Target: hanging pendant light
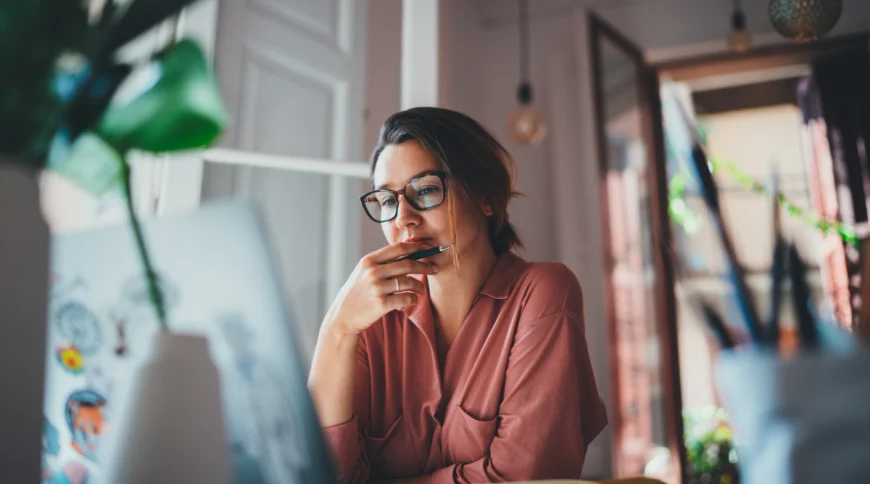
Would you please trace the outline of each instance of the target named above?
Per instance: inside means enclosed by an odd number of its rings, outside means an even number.
[[[545,138],[547,129],[544,119],[531,105],[533,98],[533,92],[529,77],[528,7],[527,0],[519,0],[520,65],[520,82],[517,92],[517,98],[520,104],[510,115],[508,121],[508,127],[511,137],[516,141],[522,144],[538,144]]]
[[[745,12],[743,11],[740,0],[734,0],[734,8],[731,17],[731,28],[728,39],[729,45],[732,51],[742,53],[748,51],[752,41],[751,35],[747,29]]]
[[[809,41],[818,39],[830,31],[838,21],[842,13],[842,0],[771,0],[769,6],[769,17],[775,29],[785,37],[801,41]]]

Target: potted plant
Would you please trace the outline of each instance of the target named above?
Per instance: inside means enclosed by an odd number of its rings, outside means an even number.
[[[118,61],[118,50],[190,4],[194,0],[105,0],[97,10],[82,0],[29,0],[0,3],[0,212],[0,310],[3,314],[0,326],[0,386],[8,397],[0,403],[0,411],[5,416],[4,439],[16,443],[0,452],[0,482],[40,482],[43,387],[45,356],[49,233],[40,211],[37,176],[44,169],[56,170],[96,194],[120,187],[126,196],[129,218],[148,285],[151,302],[166,334],[168,323],[163,299],[131,197],[129,153],[134,150],[162,153],[204,148],[216,141],[228,122],[215,82],[208,73],[203,51],[193,42],[184,40],[168,46],[153,58],[141,60],[158,66],[155,82],[129,90],[121,100],[115,95],[138,65]]]

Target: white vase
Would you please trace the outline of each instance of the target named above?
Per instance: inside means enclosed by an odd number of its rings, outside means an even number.
[[[104,457],[106,464],[104,482],[113,484],[194,483],[229,484],[231,480],[228,449],[222,409],[219,374],[211,359],[207,340],[200,336],[160,333],[154,337],[150,354],[120,391],[116,407],[112,411]]]
[[[49,230],[42,216],[36,172],[25,170],[0,159],[0,388],[4,396],[0,400],[0,437],[4,442],[0,447],[0,483],[35,483],[41,481],[41,444],[44,421],[43,412],[48,286],[49,280]]]
[[[731,354],[723,353],[716,366],[716,382],[733,429],[733,437],[740,461],[741,482],[746,484],[870,483],[870,420],[870,352],[864,351],[849,355],[829,354],[801,355],[792,359],[783,359],[769,353],[750,351]]]

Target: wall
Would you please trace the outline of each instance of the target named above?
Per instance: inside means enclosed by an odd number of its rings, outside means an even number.
[[[381,124],[392,114],[400,110],[402,13],[402,0],[371,0],[369,7],[368,32],[368,46],[366,67],[363,153],[362,159],[368,161],[376,142]],[[362,253],[366,254],[386,245],[380,226],[363,217],[362,226]],[[370,184],[366,181],[359,184],[359,194],[371,189]]]
[[[598,13],[619,30],[626,34],[646,51],[649,58],[677,56],[726,49],[725,37],[728,30],[733,2],[728,0],[535,0],[529,3],[533,20],[549,17],[570,17],[576,9],[591,9]],[[780,43],[783,39],[776,34],[767,16],[768,0],[743,1],[743,7],[747,17],[747,25],[757,44]],[[870,16],[870,4],[864,0],[843,0],[843,13],[838,23],[829,35],[837,35],[866,30]],[[477,0],[481,24],[485,26],[507,27],[515,24],[517,16],[516,2],[500,0]]]
[[[552,260],[557,258],[556,250],[553,188],[553,169],[550,153],[551,143],[546,139],[540,146],[522,146],[508,136],[507,120],[512,110],[517,107],[516,90],[519,82],[518,35],[516,28],[481,28],[479,24],[475,25],[456,25],[454,34],[462,40],[462,48],[454,59],[454,108],[467,113],[483,124],[506,148],[514,157],[517,167],[517,189],[525,195],[516,199],[509,206],[510,219],[518,227],[525,246],[525,257],[531,260]],[[533,104],[548,119],[548,84],[547,80],[548,54],[552,46],[570,38],[571,17],[548,17],[535,22],[531,29],[531,58],[530,67],[534,96]]]

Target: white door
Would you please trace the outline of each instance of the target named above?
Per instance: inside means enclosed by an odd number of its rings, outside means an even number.
[[[232,125],[221,145],[225,148],[316,159],[323,163],[362,160],[363,110],[367,0],[221,0],[219,5],[215,65],[224,98],[232,118]],[[203,179],[203,199],[231,196],[247,198],[260,207],[272,238],[273,252],[286,289],[288,307],[306,363],[310,361],[323,313],[359,258],[361,211],[355,199],[364,184],[359,179],[248,166],[206,164]]]

